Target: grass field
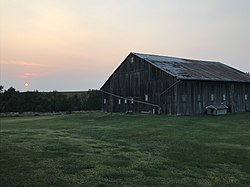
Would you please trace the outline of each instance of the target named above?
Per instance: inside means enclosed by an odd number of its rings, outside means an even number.
[[[250,113],[231,114],[224,116],[188,116],[174,117],[146,115],[120,115],[116,114],[110,115],[102,113],[84,113],[70,115],[23,117],[1,118],[0,171],[0,179],[1,187],[8,186],[63,186],[67,187],[78,186],[198,186],[250,186]]]

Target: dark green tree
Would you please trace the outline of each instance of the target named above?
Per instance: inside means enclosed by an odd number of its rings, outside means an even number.
[[[100,110],[101,108],[101,92],[98,90],[89,90],[87,93],[87,99],[86,106],[86,110]]]

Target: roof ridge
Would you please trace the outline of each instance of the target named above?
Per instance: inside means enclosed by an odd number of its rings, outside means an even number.
[[[214,60],[210,60],[196,59],[183,57],[171,56],[164,55],[158,54],[151,54],[145,53],[131,52],[133,54],[137,56],[140,55],[145,55],[150,56],[161,57],[172,58],[179,59],[185,61],[191,61],[204,62],[219,63],[224,65],[226,65],[222,63],[222,62]]]

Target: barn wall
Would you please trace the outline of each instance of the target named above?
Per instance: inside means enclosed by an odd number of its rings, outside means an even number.
[[[176,114],[176,88],[171,89],[160,97],[160,93],[164,91],[174,83],[177,82],[175,78],[159,69],[142,59],[132,54],[130,54],[123,62],[114,72],[103,86],[101,89],[107,92],[115,94],[120,96],[154,104],[161,105],[162,109],[161,111],[165,114]],[[132,103],[128,99],[126,104],[124,99],[110,95],[103,92],[103,102],[106,98],[106,104],[102,103],[102,110],[106,112],[125,112],[129,110],[136,112],[147,111],[152,112],[154,108],[157,113],[159,108],[150,106],[146,104],[141,104],[136,102]],[[145,95],[148,95],[148,101],[145,101]],[[133,62],[131,62],[131,58],[133,58]]]
[[[183,80],[178,84],[177,101],[177,114],[183,115],[198,114],[205,112],[205,107],[211,104],[218,104],[222,103],[226,104],[229,108],[229,112],[238,112],[249,111],[250,107],[250,83],[227,82],[205,81],[189,81]]]

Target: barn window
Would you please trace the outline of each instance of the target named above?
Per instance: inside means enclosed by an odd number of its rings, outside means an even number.
[[[210,100],[213,101],[214,101],[214,94],[211,94],[210,96]]]
[[[245,95],[245,100],[249,99],[248,98],[248,95],[246,93]]]
[[[201,100],[201,95],[199,93],[197,96],[197,101],[200,102]]]
[[[125,105],[127,103],[127,99],[125,99],[124,101]]]
[[[131,100],[131,104],[135,103],[134,102],[133,97]]]
[[[148,101],[148,94],[145,94],[145,101]]]
[[[227,94],[223,93],[223,101],[227,100],[226,99],[226,95]]]
[[[106,99],[105,100],[104,98],[103,103],[106,104]]]
[[[131,57],[131,63],[135,62],[134,61],[134,57]]]
[[[187,96],[188,95],[184,94],[182,96],[182,102],[186,102],[187,100]]]
[[[118,99],[118,103],[120,106],[121,102],[121,99]]]

